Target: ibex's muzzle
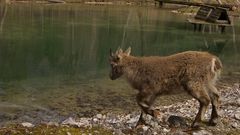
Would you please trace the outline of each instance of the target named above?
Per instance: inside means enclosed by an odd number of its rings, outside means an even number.
[[[118,77],[111,72],[110,72],[109,76],[111,80],[116,80]]]
[[[115,80],[123,75],[123,71],[121,70],[123,70],[121,66],[112,67],[114,66],[111,67],[110,75],[109,75],[112,80]]]

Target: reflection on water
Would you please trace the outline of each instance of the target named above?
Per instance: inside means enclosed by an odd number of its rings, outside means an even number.
[[[0,5],[1,24],[0,35],[0,119],[3,122],[16,120],[29,121],[56,119],[60,116],[79,115],[77,116],[91,115],[98,112],[119,111],[128,110],[126,111],[137,110],[134,96],[136,92],[130,88],[124,80],[114,81],[108,80],[108,56],[109,48],[115,49],[119,46],[126,48],[131,45],[134,55],[144,56],[151,55],[166,55],[187,50],[199,50],[208,51],[217,55],[221,58],[226,68],[224,73],[239,74],[240,70],[239,54],[240,50],[239,46],[240,42],[240,20],[235,19],[234,34],[230,28],[225,34],[212,33],[210,34],[194,33],[188,24],[185,23],[185,17],[172,14],[168,11],[153,8],[135,7],[100,6],[50,5],[15,5],[13,4],[8,6]],[[162,104],[168,103],[171,100],[178,97],[173,96],[166,99],[161,99]],[[130,105],[126,108],[126,104]]]

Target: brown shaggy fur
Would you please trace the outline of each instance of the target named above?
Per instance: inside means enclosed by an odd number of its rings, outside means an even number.
[[[213,106],[210,122],[209,120],[210,125],[216,125],[217,123],[219,103],[219,93],[215,87],[215,83],[220,74],[222,67],[221,61],[215,56],[207,52],[189,51],[176,54],[164,57],[155,56],[145,57],[136,57],[130,55],[131,49],[130,48],[124,52],[120,49],[117,50],[115,54],[110,51],[110,63],[111,67],[110,78],[114,80],[122,76],[125,76],[127,80],[133,88],[139,90],[137,97],[137,104],[141,107],[143,112],[152,116],[156,117],[157,111],[152,109],[152,105],[156,97],[162,94],[167,94],[172,92],[170,91],[182,88],[186,91],[192,96],[199,101],[200,105],[199,111],[196,116],[192,126],[196,126],[198,122],[202,121],[207,108],[210,102]],[[141,115],[139,121],[137,125],[145,123]]]

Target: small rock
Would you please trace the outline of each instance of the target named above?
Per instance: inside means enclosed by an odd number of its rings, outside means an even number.
[[[93,118],[93,122],[97,122],[99,120],[97,118]]]
[[[33,124],[28,122],[25,122],[20,124],[24,127],[29,127],[27,128],[34,127],[34,125]]]
[[[234,128],[240,128],[240,124],[239,126],[237,122],[235,122],[230,125]]]
[[[98,114],[95,116],[99,119],[102,119],[103,115],[102,117],[102,114]]]
[[[144,126],[142,128],[145,133],[149,128],[150,127]]]
[[[170,129],[163,128],[163,132],[167,133],[171,130]]]
[[[234,115],[235,119],[240,120],[240,112],[238,112]]]
[[[200,131],[193,132],[192,135],[214,135],[210,132],[205,130],[198,130]]]
[[[238,106],[240,106],[240,98],[238,98],[237,101]]]
[[[71,133],[69,132],[67,132],[67,135],[71,135]]]

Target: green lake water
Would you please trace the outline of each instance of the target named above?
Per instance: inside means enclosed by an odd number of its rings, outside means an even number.
[[[40,5],[18,4],[13,4],[9,5],[0,5],[0,117],[0,125],[17,121],[23,121],[36,122],[54,120],[58,121],[65,117],[74,116],[78,117],[85,116],[91,116],[97,113],[139,111],[134,98],[137,91],[132,89],[124,80],[111,81],[108,76],[109,70],[108,60],[109,48],[116,49],[120,46],[123,48],[132,47],[132,55],[142,56],[157,55],[167,55],[188,50],[208,51],[220,57],[224,65],[224,76],[240,76],[240,18],[233,18],[234,28],[226,28],[226,33],[222,34],[214,32],[209,33],[193,32],[193,26],[185,22],[187,17],[174,14],[167,10],[151,7],[111,6],[64,5]],[[183,100],[178,95],[159,99],[159,104],[166,104],[175,99]],[[232,80],[236,82],[240,79]]]

